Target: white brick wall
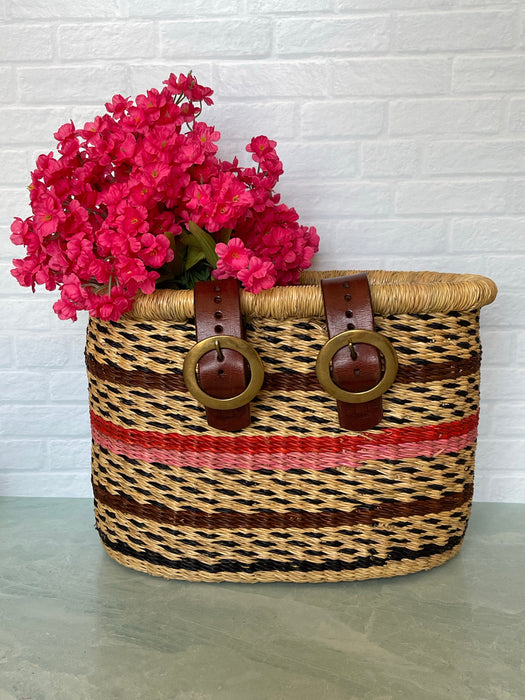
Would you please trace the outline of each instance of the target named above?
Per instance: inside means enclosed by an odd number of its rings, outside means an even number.
[[[0,494],[89,496],[89,433],[83,353],[85,316],[76,324],[59,321],[51,310],[54,294],[19,288],[9,275],[11,257],[21,254],[8,241],[11,217],[28,213],[25,185],[37,154],[53,149],[52,132],[72,117],[78,125],[94,116],[114,93],[133,94],[161,84],[170,72],[193,70],[200,80],[214,88],[216,103],[206,116],[222,133],[226,156],[238,152],[253,134],[264,133],[277,140],[285,168],[281,189],[283,200],[297,207],[304,221],[317,225],[323,244],[315,266],[437,270],[481,273],[492,277],[500,287],[499,299],[481,315],[484,352],[481,423],[475,497],[479,500],[525,501],[525,324],[523,291],[525,268],[525,14],[520,0],[142,0],[3,0],[0,4],[0,366],[2,389],[0,397]]]

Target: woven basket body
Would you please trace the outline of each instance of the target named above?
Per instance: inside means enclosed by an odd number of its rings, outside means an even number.
[[[256,348],[265,366],[265,385],[251,405],[252,425],[238,433],[225,433],[207,426],[205,411],[187,391],[182,378],[182,359],[195,342],[191,292],[166,291],[138,299],[132,312],[118,322],[89,321],[86,350],[93,440],[92,473],[97,528],[107,553],[122,564],[153,575],[197,581],[267,582],[272,581],[319,582],[394,576],[431,568],[455,556],[461,545],[471,509],[478,414],[480,357],[479,309],[495,297],[495,286],[487,278],[431,273],[369,272],[376,329],[390,340],[398,353],[399,369],[396,381],[383,397],[384,420],[376,427],[361,433],[340,429],[335,400],[321,389],[315,374],[316,355],[327,339],[319,281],[321,273],[304,274],[302,287],[273,289],[256,296],[242,293],[241,303],[246,322],[246,339]]]

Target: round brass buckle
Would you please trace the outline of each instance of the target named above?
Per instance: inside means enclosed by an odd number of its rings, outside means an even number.
[[[322,348],[319,353],[316,364],[316,373],[321,386],[331,395],[338,400],[349,403],[364,403],[372,400],[382,395],[394,382],[398,368],[397,353],[388,339],[375,331],[354,329],[343,332],[331,338]],[[331,376],[330,365],[333,357],[337,351],[346,346],[352,348],[355,343],[362,343],[372,345],[380,351],[384,359],[384,372],[382,378],[375,386],[368,390],[360,392],[351,392],[343,389],[335,384]]]
[[[264,366],[258,354],[251,345],[242,339],[232,336],[226,335],[222,336],[211,336],[195,344],[186,355],[183,365],[183,377],[187,388],[194,398],[208,408],[219,409],[234,409],[248,404],[257,394],[261,389],[264,379]],[[247,387],[239,394],[230,398],[216,398],[203,391],[198,382],[196,373],[198,361],[209,351],[215,350],[219,353],[224,348],[232,349],[240,353],[248,361],[251,377]]]

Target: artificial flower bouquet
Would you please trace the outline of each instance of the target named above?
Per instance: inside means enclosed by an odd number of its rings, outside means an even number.
[[[284,168],[275,151],[276,142],[264,136],[254,137],[246,147],[257,167],[241,167],[237,158],[228,163],[217,156],[220,133],[200,119],[203,104],[212,105],[212,90],[199,84],[192,74],[171,75],[160,92],[154,88],[132,100],[117,94],[106,106],[107,112],[78,129],[69,121],[56,131],[58,157],[52,153],[40,155],[31,176],[30,194],[31,216],[13,221],[11,241],[28,249],[25,259],[15,259],[12,273],[22,286],[44,285],[49,290],[60,289],[60,298],[53,307],[59,318],[76,320],[78,310],[87,310],[91,316],[114,321],[131,309],[137,294],[150,294],[157,288],[186,289],[199,280],[237,278],[247,291],[257,293],[277,285],[297,284],[301,272],[309,266],[320,241],[314,228],[300,225],[296,211],[282,203],[274,189]]]

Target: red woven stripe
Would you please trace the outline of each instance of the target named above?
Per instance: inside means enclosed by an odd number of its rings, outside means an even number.
[[[154,431],[144,431],[118,426],[91,412],[91,420],[93,427],[101,433],[123,442],[146,448],[160,447],[164,449],[175,449],[181,451],[228,453],[247,453],[254,454],[264,452],[268,453],[327,452],[340,453],[346,451],[353,452],[374,446],[426,442],[450,438],[462,435],[477,427],[479,414],[477,412],[465,418],[456,421],[425,426],[411,426],[399,428],[390,428],[377,432],[371,432],[358,435],[340,435],[316,437],[312,436],[269,436],[223,435],[219,437],[207,435],[183,435],[176,433],[165,434]]]

